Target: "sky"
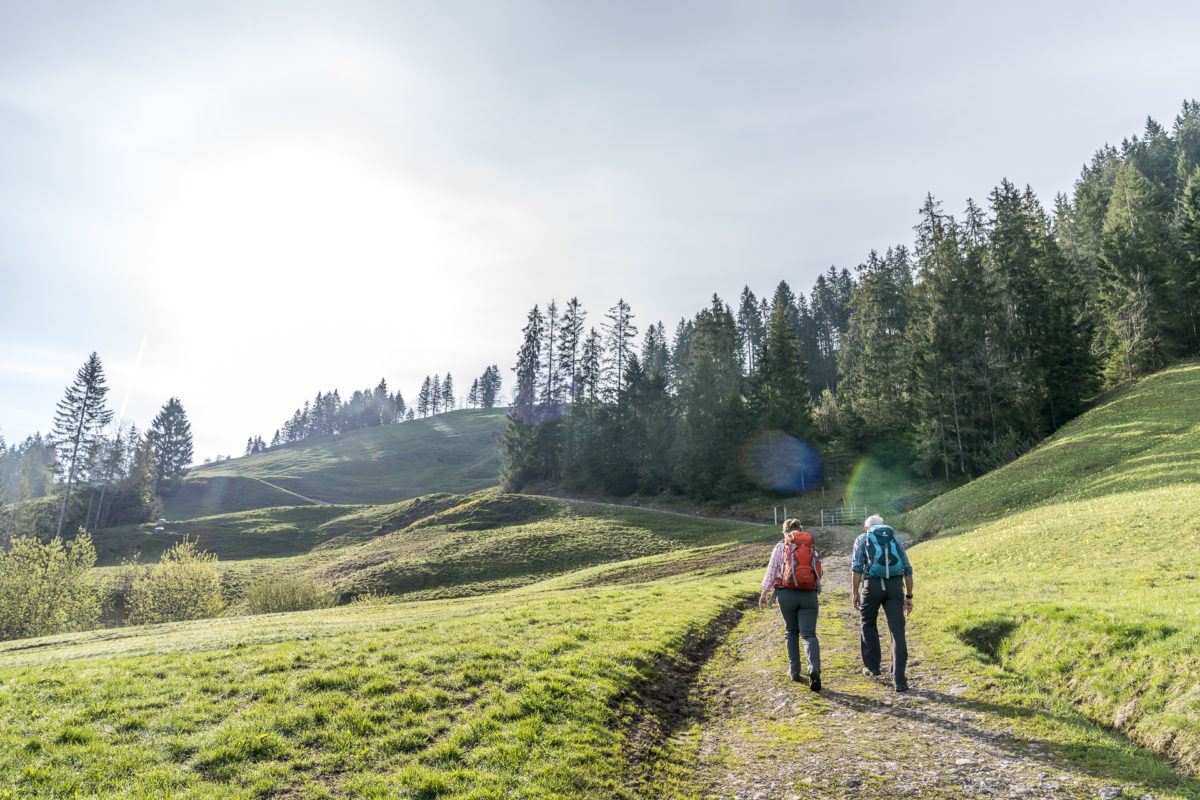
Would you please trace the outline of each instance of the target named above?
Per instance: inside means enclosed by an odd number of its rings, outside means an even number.
[[[460,399],[489,364],[499,365],[507,394],[524,321],[532,306],[578,297],[596,328],[619,298],[631,305],[638,328],[690,318],[716,295],[733,304],[745,286],[768,297],[781,280],[805,294],[829,265],[854,269],[871,251],[911,242],[918,209],[927,192],[957,212],[970,196],[981,202],[1001,179],[1030,185],[1047,206],[1073,183],[1096,149],[1140,133],[1149,115],[1169,128],[1184,99],[1200,98],[1200,3],[1008,3],[502,0],[418,2],[0,2],[0,433],[10,444],[51,429],[55,406],[91,351],[101,355],[116,415],[144,429],[170,397],[179,397],[192,424],[197,460],[241,453],[249,436],[270,437],[305,399],[336,388],[343,397],[384,380],[411,402],[426,375],[452,373]]]

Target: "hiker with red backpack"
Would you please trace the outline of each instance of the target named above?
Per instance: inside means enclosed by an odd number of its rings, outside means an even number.
[[[907,651],[905,627],[905,617],[913,608],[913,571],[904,548],[890,526],[885,525],[880,515],[872,515],[864,521],[864,531],[855,541],[852,558],[852,604],[860,613],[861,653],[864,675],[878,677],[881,673],[880,639],[877,623],[880,607],[884,610],[891,639],[892,663],[892,680],[896,691],[905,692],[909,689],[906,676]]]
[[[816,632],[822,571],[820,555],[816,548],[811,534],[803,530],[799,519],[787,519],[783,526],[784,539],[775,546],[762,582],[759,608],[766,609],[769,600],[777,599],[785,622],[785,640],[789,661],[789,678],[794,681],[800,681],[800,665],[799,638],[804,641],[804,659],[807,664],[811,691],[821,690],[820,650]]]

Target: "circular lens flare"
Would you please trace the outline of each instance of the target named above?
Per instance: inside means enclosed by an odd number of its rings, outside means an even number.
[[[820,457],[814,448],[802,440],[778,430],[761,430],[751,434],[742,441],[739,451],[739,466],[744,475],[757,485],[779,492],[801,493],[817,485],[822,475],[822,466]]]
[[[912,474],[905,461],[897,456],[900,448],[888,445],[880,445],[863,457],[855,467],[847,486],[846,501],[874,508],[889,508],[899,511],[907,510],[911,503]]]

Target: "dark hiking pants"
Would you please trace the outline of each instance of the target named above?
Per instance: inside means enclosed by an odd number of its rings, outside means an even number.
[[[785,622],[786,633],[785,638],[791,673],[802,674],[798,639],[804,639],[804,659],[808,666],[808,675],[820,673],[820,653],[816,630],[818,614],[818,595],[816,591],[805,591],[781,588],[777,592],[778,603]]]
[[[885,579],[864,576],[862,602],[860,611],[861,631],[861,654],[864,667],[873,672],[879,672],[881,664],[880,638],[877,624],[878,614],[881,606],[885,614],[891,639],[893,684],[898,688],[907,688],[905,671],[908,657],[905,632],[905,618],[903,610],[904,596],[903,578],[899,576]]]

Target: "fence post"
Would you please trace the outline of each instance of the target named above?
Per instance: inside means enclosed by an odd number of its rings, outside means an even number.
[[[774,524],[778,526],[778,507],[773,507],[774,520]]]

